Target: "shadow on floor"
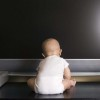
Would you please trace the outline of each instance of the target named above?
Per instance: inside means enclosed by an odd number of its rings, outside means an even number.
[[[61,94],[57,94],[51,95],[50,94],[46,95],[37,94],[33,92],[30,92],[29,97],[34,97],[36,99],[41,99],[52,98],[56,98],[54,99],[59,98],[69,98],[67,99],[71,98],[74,92],[74,88],[73,86],[70,90],[66,90],[65,92]]]

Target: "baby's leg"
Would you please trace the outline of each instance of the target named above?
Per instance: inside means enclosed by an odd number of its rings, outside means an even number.
[[[35,79],[36,78],[31,78],[30,79],[29,78],[27,82],[28,86],[33,90],[31,91],[34,91]]]

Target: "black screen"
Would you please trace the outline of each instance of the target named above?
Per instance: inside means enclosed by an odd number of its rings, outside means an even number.
[[[6,58],[16,58],[20,59],[20,58],[24,59],[28,58],[29,59],[38,59],[42,58],[41,52],[42,53],[41,47],[41,43],[47,38],[56,38],[59,42],[63,51],[62,54],[63,57],[69,59],[100,59],[100,7],[100,0],[1,0],[0,3],[0,57],[1,59]]]

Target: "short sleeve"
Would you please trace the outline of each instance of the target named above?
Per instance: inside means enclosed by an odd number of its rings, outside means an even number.
[[[39,71],[39,69],[43,61],[44,60],[40,61],[39,65],[37,66],[36,71]]]
[[[40,62],[36,69],[36,71],[38,71],[40,67],[41,62]]]
[[[66,68],[70,65],[69,64],[64,58],[63,60],[64,68]]]

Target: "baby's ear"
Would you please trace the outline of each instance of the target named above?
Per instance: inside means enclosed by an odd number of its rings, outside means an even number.
[[[62,49],[60,49],[61,54],[62,53]]]
[[[62,50],[61,48],[60,51],[60,55],[61,57]]]
[[[42,55],[45,59],[45,56],[42,52]]]

